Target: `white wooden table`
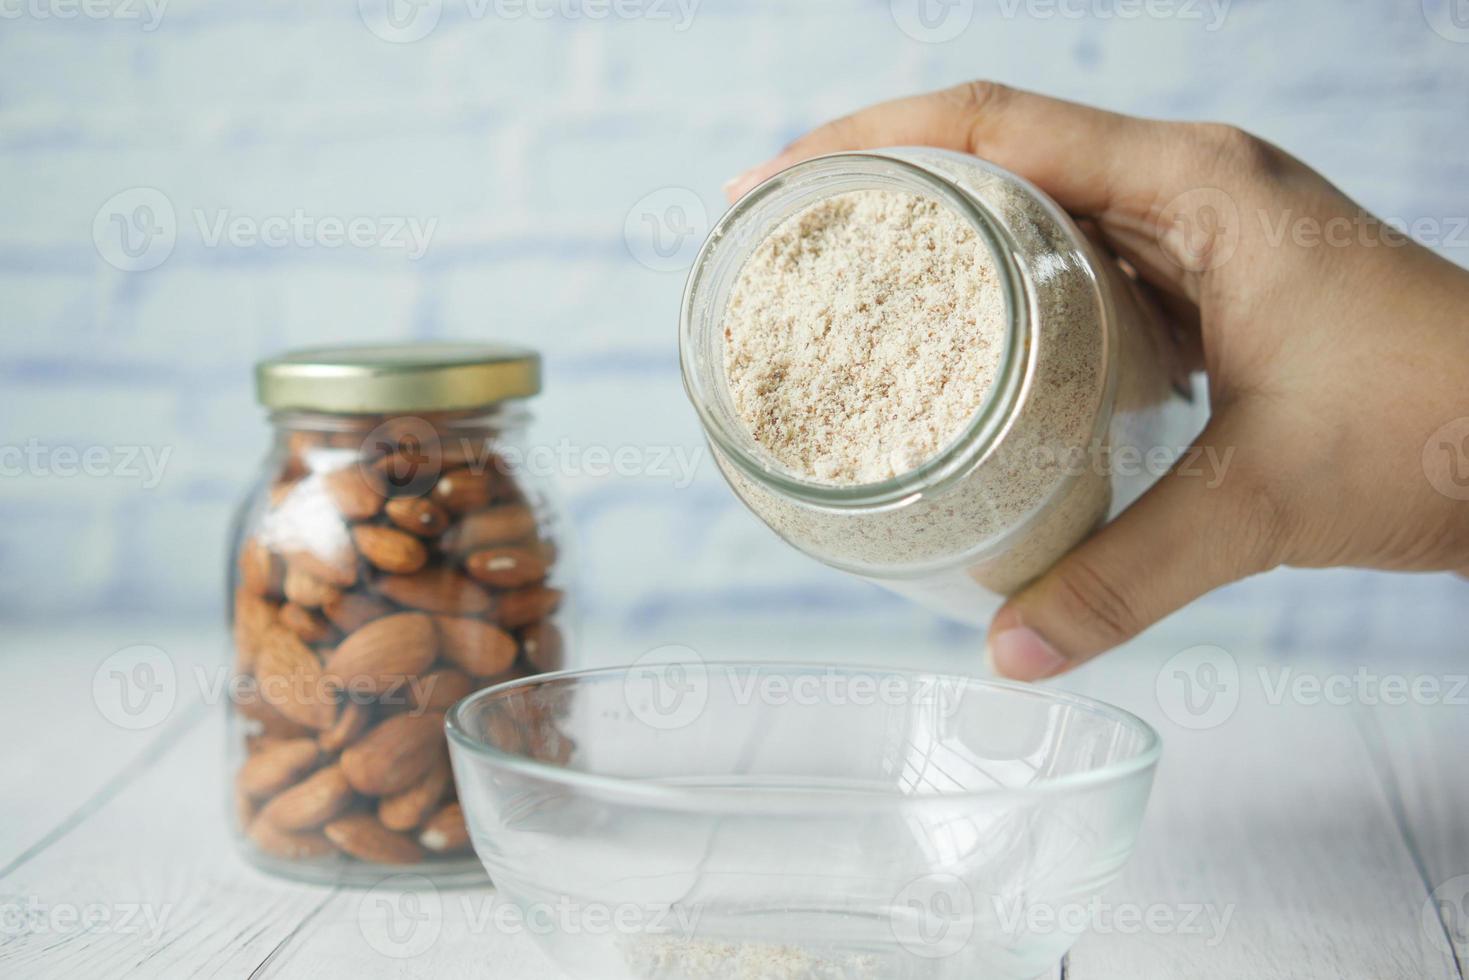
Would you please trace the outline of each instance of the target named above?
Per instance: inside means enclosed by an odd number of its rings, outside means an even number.
[[[1139,850],[1100,908],[1104,925],[1081,939],[1059,971],[1067,978],[1363,978],[1461,978],[1469,955],[1469,766],[1469,585],[1444,580],[1339,575],[1328,589],[1298,587],[1302,577],[1285,575],[1223,594],[1171,620],[1125,651],[1068,679],[1066,685],[1139,711],[1160,729],[1167,745]],[[259,874],[237,859],[224,830],[225,784],[221,714],[195,670],[214,670],[220,639],[204,630],[91,626],[49,631],[7,631],[0,654],[8,681],[0,690],[0,730],[5,756],[0,806],[0,977],[227,976],[554,978],[558,975],[525,934],[483,927],[495,900],[490,888],[441,893],[433,936],[411,948],[383,942],[385,924],[367,892],[292,884]],[[761,648],[780,656],[799,646],[817,659],[904,660],[975,671],[978,658],[949,639],[828,635],[819,638],[785,635]],[[176,683],[170,696],[164,676],[148,728],[121,728],[105,679],[108,656],[135,643],[166,650]],[[749,653],[751,642],[726,624],[712,624],[696,645],[707,657]],[[615,660],[677,637],[630,639],[607,635],[593,638],[604,659]]]

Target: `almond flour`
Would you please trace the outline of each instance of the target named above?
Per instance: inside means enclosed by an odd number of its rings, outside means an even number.
[[[979,409],[996,378],[1006,333],[1006,316],[993,259],[972,228],[939,201],[904,192],[865,190],[826,198],[787,219],[750,255],[732,292],[725,319],[725,369],[734,403],[756,440],[784,465],[817,481],[832,484],[874,483],[913,470],[958,436]]]

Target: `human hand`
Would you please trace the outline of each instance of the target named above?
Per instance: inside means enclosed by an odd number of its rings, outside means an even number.
[[[1214,415],[1197,444],[1231,463],[1217,485],[1169,473],[1135,504],[1007,602],[991,623],[989,651],[999,673],[1027,681],[1058,674],[1132,637],[1164,616],[1218,586],[1281,565],[1469,572],[1469,275],[1366,213],[1321,176],[1279,149],[1229,126],[1142,120],[980,82],[876,106],[823,126],[726,186],[732,201],[766,178],[806,158],[834,152],[922,144],[973,153],[1032,180],[1075,216],[1092,221],[1107,245],[1132,266],[1167,311],[1198,340]]]

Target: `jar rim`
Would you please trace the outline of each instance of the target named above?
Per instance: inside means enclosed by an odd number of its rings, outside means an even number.
[[[1007,228],[988,214],[980,202],[943,173],[894,155],[906,148],[829,154],[805,160],[772,176],[745,195],[720,218],[699,251],[686,284],[682,303],[679,341],[680,363],[685,389],[715,450],[748,479],[811,505],[833,509],[865,509],[903,503],[922,493],[938,492],[979,465],[1001,441],[1023,399],[1035,346],[1030,340],[1035,322],[1017,253],[1019,249]],[[719,272],[736,275],[748,257],[778,223],[812,201],[856,190],[897,187],[938,198],[971,226],[995,260],[1006,317],[1006,331],[998,374],[977,411],[953,440],[915,468],[875,483],[829,484],[815,482],[787,468],[765,452],[741,424],[728,424],[715,409],[708,380],[700,374],[709,371],[707,339],[722,335],[722,330],[700,330],[700,325],[720,322],[724,308],[711,309],[699,299]],[[775,212],[753,236],[742,226],[756,220],[762,208]],[[812,193],[816,184],[832,185],[837,180],[842,186]],[[723,383],[723,358],[716,368]]]
[[[468,410],[537,394],[541,388],[540,356],[535,350],[507,344],[419,343],[407,344],[334,346],[294,350],[257,363],[255,372],[257,401],[274,411],[311,411],[338,414],[372,414]]]

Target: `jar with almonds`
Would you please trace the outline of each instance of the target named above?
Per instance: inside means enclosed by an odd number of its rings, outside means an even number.
[[[562,667],[568,650],[565,535],[547,495],[528,464],[526,399],[540,391],[539,360],[535,352],[501,347],[422,345],[301,351],[264,362],[257,367],[257,396],[270,411],[275,435],[260,482],[241,508],[233,534],[229,586],[233,647],[230,737],[236,829],[244,854],[259,867],[295,878],[346,883],[380,881],[384,869],[406,867],[440,881],[480,876],[457,799],[445,743],[444,712],[455,701],[488,685]]]

